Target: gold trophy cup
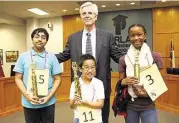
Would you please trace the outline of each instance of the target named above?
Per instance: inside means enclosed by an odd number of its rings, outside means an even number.
[[[35,71],[36,70],[32,69],[32,88],[33,96],[38,97],[37,83],[36,78]]]
[[[135,58],[134,71],[134,77],[138,78],[138,81],[140,81],[140,71],[139,58],[139,52],[141,51],[137,50],[136,51]]]
[[[140,68],[139,59],[139,55],[140,51],[137,49],[136,49],[135,53],[135,57],[134,72],[134,77],[136,77],[137,78],[139,83],[140,83]],[[146,93],[145,89],[144,89],[143,85],[139,85],[138,84],[134,85],[134,90],[135,94],[139,96],[140,95],[145,95]]]
[[[79,80],[79,76],[77,75],[78,67],[77,63],[76,62],[72,62],[72,67],[74,75],[73,80],[74,78],[75,88],[75,95],[79,97],[81,99],[82,99],[81,94],[81,90]]]

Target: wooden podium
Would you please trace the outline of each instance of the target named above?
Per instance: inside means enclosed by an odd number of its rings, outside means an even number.
[[[179,92],[179,75],[178,75],[167,74],[163,75],[164,80],[168,88],[168,91],[167,91],[162,95],[155,101],[156,103],[156,107],[159,109],[167,111],[172,112],[179,114],[179,100],[178,96]]]
[[[3,77],[1,78],[0,79],[0,101],[1,99],[0,104],[0,117],[3,116],[5,116],[14,112],[16,112],[21,109],[21,94],[15,83],[14,78],[15,77]]]

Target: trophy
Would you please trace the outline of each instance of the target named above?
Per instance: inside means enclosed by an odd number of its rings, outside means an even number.
[[[140,83],[140,69],[139,58],[140,50],[136,49],[135,52],[135,57],[134,62],[135,60],[134,67],[134,77],[136,77],[137,78],[139,83]],[[140,95],[145,95],[146,93],[145,89],[144,89],[143,85],[137,84],[133,86],[135,87],[134,88],[135,94]]]
[[[175,57],[174,50],[174,46],[173,37],[175,36],[172,36],[171,45],[170,52],[171,66],[173,68],[175,68]]]
[[[36,78],[35,70],[33,68],[32,70],[32,88],[33,96],[38,97],[37,83]]]
[[[35,97],[43,97],[48,95],[48,86],[49,74],[49,70],[47,69],[36,69],[36,64],[32,62],[29,68],[28,75],[27,90],[27,92]]]
[[[75,90],[75,95],[79,97],[81,99],[82,99],[81,94],[81,90],[79,80],[79,76],[77,74],[78,68],[78,64],[77,66],[76,62],[72,62],[72,67],[74,75],[73,80],[74,78]]]
[[[135,56],[134,59],[134,77],[136,77],[140,83],[140,68],[139,59],[139,55],[140,51],[137,49],[135,49],[134,56]],[[142,86],[137,84],[135,85],[134,86],[135,95],[136,93],[138,95],[139,92],[140,94],[143,93]]]
[[[140,70],[139,59],[139,55],[140,51],[136,49],[135,53],[135,57],[134,62],[135,60],[134,67],[134,77],[136,77],[140,82]]]
[[[36,67],[35,63],[32,63],[31,65],[31,69],[32,73],[31,78],[32,82],[31,80],[32,86],[32,92],[33,96],[38,97],[37,83],[37,78],[35,73],[35,69]]]

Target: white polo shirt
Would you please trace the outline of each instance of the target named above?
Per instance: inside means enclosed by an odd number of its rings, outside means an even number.
[[[83,102],[84,101],[92,102],[96,102],[99,99],[103,99],[105,98],[104,93],[104,87],[102,81],[94,77],[93,77],[91,82],[89,84],[85,84],[80,76],[79,80],[81,89],[81,94]],[[70,99],[72,100],[74,99],[75,91],[75,86],[74,82],[72,82],[70,92]],[[74,118],[77,118],[75,114],[76,114],[77,110],[75,108],[74,111]],[[101,114],[101,109],[95,109],[98,110]],[[101,115],[101,119],[102,121],[102,117]]]

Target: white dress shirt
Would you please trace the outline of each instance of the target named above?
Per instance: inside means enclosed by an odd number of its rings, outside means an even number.
[[[91,35],[91,39],[92,49],[93,57],[96,58],[96,28],[95,28],[90,32],[89,32],[85,29],[83,30],[82,39],[82,54],[86,54],[86,47],[87,35],[85,34],[90,33]]]

